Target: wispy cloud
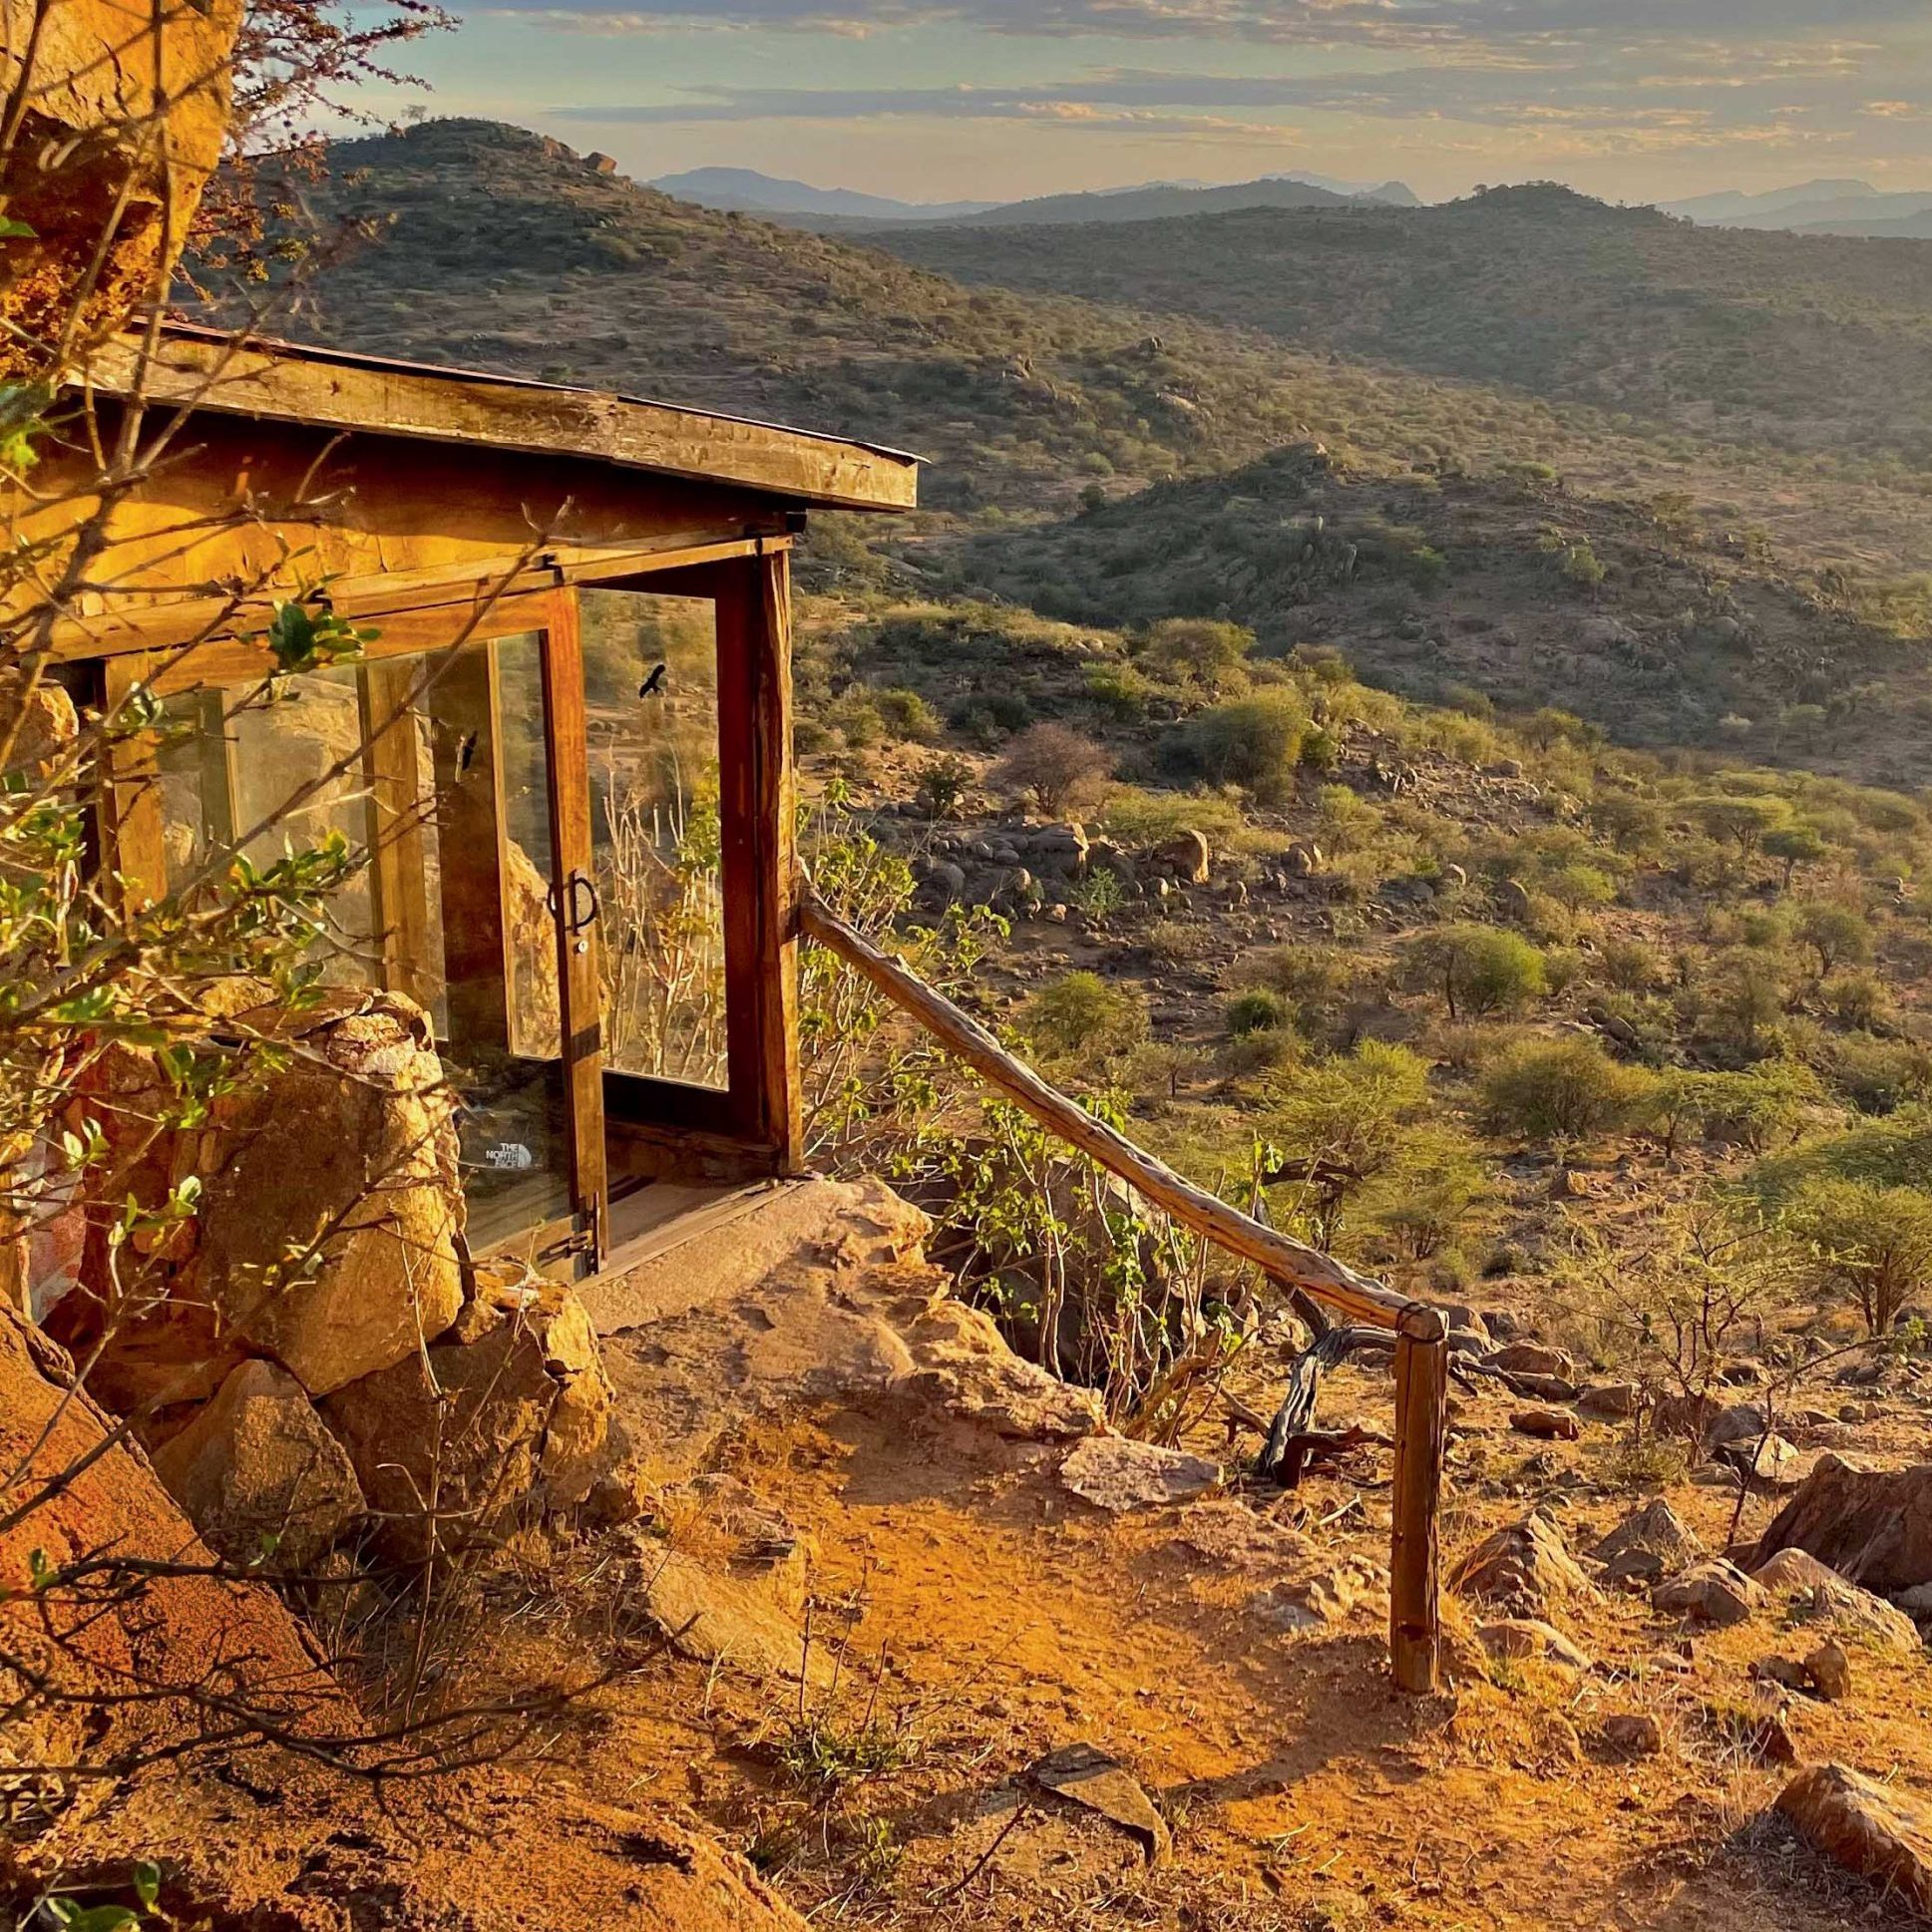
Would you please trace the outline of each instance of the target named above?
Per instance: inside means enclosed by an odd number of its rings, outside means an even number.
[[[1839,123],[1861,115],[1897,117],[1918,111],[1907,100],[1874,101],[1866,66],[1880,50],[1767,48],[1760,43],[1749,56],[1722,73],[1688,49],[1685,64],[1667,69],[1627,54],[1618,63],[1579,62],[1549,52],[1532,62],[1466,60],[1327,75],[1227,75],[1116,68],[1027,86],[784,88],[714,84],[646,103],[564,108],[557,118],[650,126],[746,122],[856,122],[885,119],[1051,122],[1102,129],[1237,130],[1248,138],[1289,138],[1293,123],[1252,117],[1333,114],[1525,130],[1594,131],[1632,144],[1702,146],[1791,138],[1793,118],[1819,114]]]
[[[782,29],[876,35],[917,27],[949,24],[1011,36],[1214,39],[1314,47],[1359,45],[1408,47],[1526,41],[1557,45],[1613,44],[1627,40],[1823,34],[1841,37],[1925,24],[1924,0],[717,0],[717,4],[692,4],[692,0],[611,0],[568,11],[619,18],[639,29]],[[545,0],[499,1],[498,11],[556,11]]]

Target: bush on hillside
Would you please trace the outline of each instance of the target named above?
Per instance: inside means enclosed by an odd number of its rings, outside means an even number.
[[[1653,1089],[1653,1076],[1612,1059],[1595,1041],[1583,1037],[1526,1040],[1511,1048],[1486,1070],[1479,1087],[1481,1117],[1487,1132],[1560,1147],[1575,1146],[1622,1128],[1638,1117]]]
[[[1286,790],[1310,724],[1303,700],[1292,688],[1276,688],[1206,709],[1172,728],[1161,743],[1160,756],[1169,769],[1209,783],[1238,785],[1262,798],[1278,798]]]
[[[1932,1198],[1915,1188],[1819,1177],[1800,1190],[1787,1208],[1787,1225],[1807,1247],[1819,1287],[1839,1292],[1856,1307],[1870,1336],[1888,1335],[1901,1312],[1932,1288]]]
[[[1247,661],[1256,641],[1254,631],[1236,623],[1206,618],[1165,618],[1150,627],[1138,653],[1140,663],[1151,675],[1169,683],[1194,683],[1218,694],[1246,689]]]
[[[1444,999],[1449,1018],[1482,1017],[1512,1011],[1545,991],[1548,979],[1542,952],[1517,933],[1473,923],[1457,923],[1423,935],[1411,942],[1404,953],[1404,977],[1411,986],[1438,990]]]
[[[1076,969],[1035,993],[1025,1005],[1025,1019],[1028,1030],[1044,1051],[1059,1056],[1086,1055],[1103,1057],[1131,1049],[1147,1036],[1149,1020],[1146,998],[1138,989],[1113,984],[1090,971]]]
[[[1047,816],[1058,816],[1074,804],[1097,795],[1111,770],[1111,761],[1103,749],[1067,726],[1049,721],[1030,726],[1015,739],[993,774],[994,783],[1010,795],[1026,800]]]

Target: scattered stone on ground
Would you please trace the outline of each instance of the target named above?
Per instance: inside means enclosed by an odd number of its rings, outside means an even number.
[[[1567,1597],[1595,1595],[1595,1586],[1570,1552],[1556,1523],[1539,1509],[1491,1534],[1461,1559],[1450,1575],[1449,1588],[1476,1600],[1509,1605],[1532,1617]]]
[[[802,1627],[761,1585],[721,1574],[682,1553],[638,1538],[639,1602],[648,1621],[685,1656],[760,1678],[805,1679],[813,1687],[829,1685],[835,1668],[830,1654],[822,1648],[808,1652]]]
[[[1517,1377],[1536,1376],[1557,1378],[1574,1384],[1576,1372],[1576,1360],[1564,1351],[1528,1341],[1510,1343],[1486,1356],[1487,1364]]]
[[[1664,1734],[1659,1720],[1649,1713],[1627,1713],[1613,1715],[1604,1721],[1601,1734],[1606,1746],[1632,1758],[1660,1755],[1664,1745]]]
[[[1592,1551],[1596,1560],[1606,1565],[1605,1581],[1615,1584],[1627,1582],[1656,1583],[1665,1575],[1700,1559],[1705,1553],[1704,1546],[1692,1530],[1686,1526],[1664,1498],[1658,1497],[1625,1517]]]
[[[1813,1848],[1842,1866],[1881,1885],[1921,1912],[1932,1913],[1932,1809],[1924,1800],[1897,1787],[1882,1784],[1840,1764],[1827,1762],[1808,1767],[1784,1787],[1775,1806]]]
[[[1510,1427],[1517,1432],[1543,1440],[1577,1440],[1581,1434],[1577,1417],[1562,1410],[1544,1407],[1532,1407],[1514,1412],[1510,1418]]]
[[[1593,1669],[1592,1660],[1564,1634],[1543,1620],[1517,1618],[1500,1620],[1480,1625],[1476,1633],[1477,1639],[1488,1656],[1512,1660],[1539,1659],[1579,1673]]]
[[[1120,1762],[1089,1742],[1076,1742],[1061,1747],[1036,1761],[1027,1774],[1042,1788],[1099,1814],[1139,1839],[1149,1864],[1163,1863],[1172,1848],[1170,1830],[1140,1784]]]
[[[1608,1420],[1626,1419],[1636,1414],[1640,1399],[1640,1391],[1636,1383],[1629,1382],[1605,1382],[1586,1385],[1579,1390],[1575,1403],[1577,1411],[1593,1419]]]
[[[1724,1558],[1709,1558],[1658,1585],[1651,1594],[1654,1608],[1663,1613],[1726,1629],[1747,1620],[1762,1603],[1765,1594],[1759,1585]]]
[[[1776,1433],[1732,1441],[1719,1449],[1720,1458],[1740,1474],[1751,1490],[1761,1493],[1779,1493],[1795,1490],[1816,1460]]]
[[[1190,1453],[1126,1437],[1093,1435],[1081,1441],[1070,1451],[1060,1466],[1061,1485],[1095,1507],[1115,1512],[1188,1502],[1222,1486],[1225,1475],[1221,1465]]]
[[[1840,1702],[1849,1697],[1852,1690],[1852,1673],[1849,1659],[1843,1648],[1835,1641],[1827,1640],[1813,1649],[1803,1660],[1805,1669],[1820,1695],[1828,1702]]]
[[[1320,1555],[1316,1542],[1235,1498],[1209,1496],[1189,1506],[1180,1517],[1175,1541],[1190,1555],[1222,1568],[1242,1572],[1280,1574],[1290,1569],[1304,1567]]]
[[[1916,1627],[1907,1613],[1858,1585],[1850,1583],[1831,1568],[1800,1549],[1782,1549],[1754,1570],[1754,1580],[1768,1592],[1788,1598],[1793,1621],[1828,1624],[1843,1633],[1871,1641],[1903,1654],[1916,1654],[1923,1648]]]
[[[1282,1582],[1249,1598],[1248,1609],[1265,1623],[1279,1630],[1304,1631],[1343,1623],[1358,1605],[1371,1600],[1385,1608],[1388,1579],[1386,1569],[1364,1557],[1352,1556],[1332,1563],[1314,1574]]]

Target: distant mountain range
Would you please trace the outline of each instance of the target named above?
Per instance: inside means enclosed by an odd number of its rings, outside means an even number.
[[[916,203],[844,189],[822,189],[801,182],[770,177],[755,171],[723,167],[706,167],[656,179],[648,185],[680,199],[718,210],[888,220],[946,220],[974,214],[997,205],[988,201]]]
[[[1819,180],[1757,194],[1728,192],[1660,204],[1665,212],[1706,225],[1908,238],[1932,235],[1932,227],[1923,218],[1932,213],[1932,191],[1886,192],[1856,180]]]
[[[742,169],[711,167],[659,178],[648,185],[681,199],[715,209],[761,213],[798,225],[908,222],[1024,225],[1137,220],[1265,206],[1310,207],[1361,202],[1407,207],[1422,205],[1417,196],[1399,181],[1371,188],[1317,177],[1277,176],[1237,185],[1162,182],[1119,189],[1034,197],[1015,202],[911,202],[843,189],[823,189]]]

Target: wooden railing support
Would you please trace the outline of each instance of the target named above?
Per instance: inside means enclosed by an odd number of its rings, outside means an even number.
[[[1391,1666],[1396,1683],[1406,1692],[1427,1693],[1436,1687],[1439,1622],[1437,1523],[1446,1420],[1447,1325],[1435,1309],[1402,1298],[1319,1251],[1294,1241],[1194,1185],[1096,1118],[1003,1048],[987,1029],[845,923],[802,882],[798,896],[800,933],[843,961],[985,1080],[1039,1122],[1204,1239],[1359,1323],[1395,1332],[1396,1414],[1391,1555]]]
[[[1439,1645],[1439,1566],[1437,1522],[1445,1442],[1448,1346],[1441,1316],[1418,1305],[1398,1324],[1394,1361],[1396,1418],[1392,1497],[1389,1646],[1392,1674],[1400,1690],[1424,1695],[1436,1689]]]

